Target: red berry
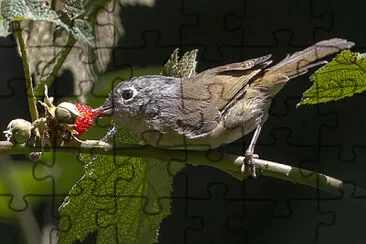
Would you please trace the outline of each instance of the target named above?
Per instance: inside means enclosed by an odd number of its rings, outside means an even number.
[[[76,107],[82,116],[83,117],[77,117],[75,123],[73,124],[75,124],[73,128],[75,130],[80,134],[76,135],[79,136],[86,132],[94,123],[96,118],[102,111],[99,111],[93,112],[93,108],[84,104],[75,104]]]

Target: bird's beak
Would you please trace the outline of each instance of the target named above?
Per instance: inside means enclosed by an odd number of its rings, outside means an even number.
[[[112,106],[104,105],[101,106],[97,108],[93,109],[93,113],[96,114],[98,114],[98,117],[110,117],[114,114],[113,113],[114,110]]]

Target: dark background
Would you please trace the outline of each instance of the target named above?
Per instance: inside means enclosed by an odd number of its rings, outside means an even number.
[[[336,37],[346,38],[356,43],[355,51],[363,52],[366,42],[364,13],[366,5],[365,1],[353,1],[349,4],[344,1],[305,1],[293,0],[277,1],[233,0],[225,1],[209,0],[157,1],[154,7],[122,7],[122,22],[126,33],[115,49],[108,70],[112,71],[131,66],[163,65],[174,49],[180,46],[184,51],[199,48],[199,70],[230,62],[234,62],[272,53],[276,62],[287,54],[303,48],[321,40]],[[261,177],[240,182],[214,168],[188,165],[175,179],[172,207],[172,214],[162,222],[159,243],[365,243],[366,218],[365,197],[356,192],[346,192],[352,199],[346,199],[341,195],[332,195],[304,186],[269,178]],[[310,86],[309,75],[305,75],[290,82],[275,98],[269,118],[262,131],[256,151],[262,158],[314,170],[365,188],[366,157],[364,133],[365,117],[363,111],[365,98],[363,94],[328,104],[295,108],[303,93]],[[0,39],[1,53],[0,65],[1,73],[0,94],[1,128],[5,128],[8,121],[15,117],[29,118],[24,91],[21,60],[17,55],[12,38]],[[251,139],[250,135],[224,148],[229,152],[241,154]],[[17,231],[7,225],[2,225],[1,234],[5,231]],[[72,88],[63,87],[66,94]],[[14,89],[9,93],[9,85]]]

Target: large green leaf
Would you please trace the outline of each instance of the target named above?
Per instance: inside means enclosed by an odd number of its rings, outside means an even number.
[[[168,162],[162,162],[155,160],[124,157],[115,157],[111,155],[99,155],[95,156],[83,155],[82,160],[85,164],[85,174],[73,188],[70,192],[70,196],[66,198],[60,209],[61,216],[58,234],[60,243],[71,243],[76,239],[82,240],[91,232],[98,231],[98,243],[152,243],[156,241],[161,220],[170,214],[170,203],[169,199],[172,188],[172,168]],[[122,128],[118,128],[117,140],[127,143],[136,143],[135,139],[131,137]],[[182,166],[178,165],[173,172],[177,172]]]
[[[298,106],[305,104],[314,104],[323,103],[348,97],[366,90],[366,60],[363,54],[354,53],[348,50],[345,50],[339,54],[336,58],[326,65],[315,72],[310,79],[314,82],[311,88],[305,92]]]
[[[0,12],[1,14],[0,19],[3,25],[3,32],[0,32],[0,36],[6,36],[10,33],[9,30],[11,21],[32,20],[45,21],[49,21],[55,23],[59,25],[63,25],[59,19],[55,11],[51,10],[49,7],[42,4],[42,1],[34,0],[2,0],[0,6]]]
[[[71,19],[67,14],[63,14],[60,18],[57,13],[44,4],[45,1],[33,0],[0,0],[0,36],[7,36],[13,31],[11,28],[11,22],[14,21],[30,20],[35,21],[46,21],[51,22],[70,32],[75,38],[85,44],[92,46],[94,45],[94,40],[92,28],[89,22],[81,19]],[[81,1],[72,1],[68,7],[72,9],[78,9],[77,14],[81,14],[83,9],[81,9]]]

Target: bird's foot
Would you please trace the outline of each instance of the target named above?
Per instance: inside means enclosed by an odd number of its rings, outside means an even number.
[[[255,165],[253,161],[253,159],[257,159],[258,157],[258,155],[251,152],[246,151],[245,153],[245,157],[243,161],[242,168],[241,166],[241,171],[243,174],[246,170],[246,168],[248,168],[248,172],[249,174],[252,178],[256,178],[256,169]]]

